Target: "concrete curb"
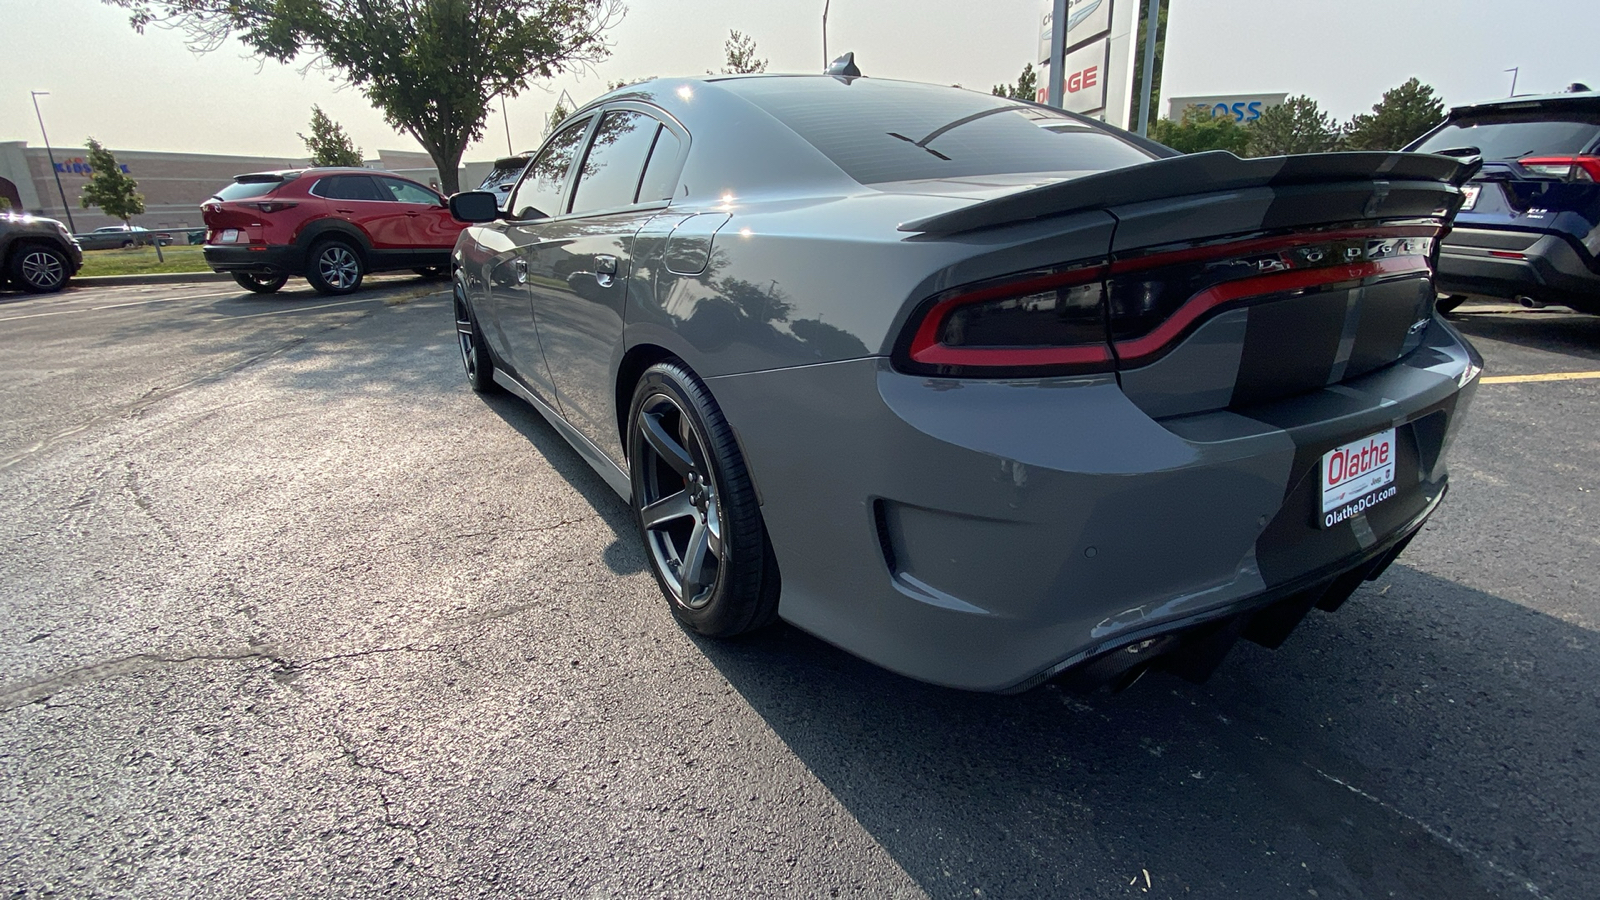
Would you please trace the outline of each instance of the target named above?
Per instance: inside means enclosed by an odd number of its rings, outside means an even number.
[[[110,287],[132,285],[190,283],[218,281],[232,281],[231,275],[209,271],[185,273],[158,273],[105,276],[80,276],[70,279],[69,286],[92,287]]]

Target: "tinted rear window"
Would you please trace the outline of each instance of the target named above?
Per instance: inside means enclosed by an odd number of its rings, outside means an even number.
[[[866,184],[919,179],[960,177],[1007,173],[1084,173],[1124,167],[1151,160],[1155,157],[1101,128],[1052,109],[961,89],[863,78],[847,84],[832,78],[756,78],[718,82],[722,86],[759,106],[805,139],[858,182]]]
[[[253,181],[249,182],[235,182],[224,187],[213,196],[218,199],[225,201],[232,201],[264,196],[283,184],[281,181]]]
[[[1584,151],[1600,136],[1600,113],[1563,113],[1547,110],[1529,110],[1516,113],[1484,115],[1463,118],[1452,122],[1417,146],[1417,150],[1425,152],[1477,148],[1477,153],[1487,160],[1515,159],[1528,155],[1575,154]]]

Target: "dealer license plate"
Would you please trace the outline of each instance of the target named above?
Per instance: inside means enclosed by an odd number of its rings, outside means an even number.
[[[1463,211],[1469,211],[1473,209],[1481,191],[1481,185],[1466,185],[1461,188],[1464,199],[1461,209]]]
[[[1396,429],[1391,429],[1335,448],[1322,456],[1320,478],[1322,495],[1320,527],[1331,527],[1365,513],[1378,504],[1393,498],[1396,494],[1395,473],[1397,456]]]

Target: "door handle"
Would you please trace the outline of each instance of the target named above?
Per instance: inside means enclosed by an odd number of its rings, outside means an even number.
[[[602,275],[616,275],[618,268],[618,259],[614,256],[606,254],[601,254],[594,257],[595,273]]]
[[[416,217],[420,214],[415,211],[407,211],[406,214],[409,217]]]
[[[526,284],[528,280],[528,265],[526,259],[518,258],[513,262],[513,268],[516,278],[518,284]]]
[[[341,208],[336,208],[335,211],[336,213],[347,214],[354,214],[355,210],[351,209]]]

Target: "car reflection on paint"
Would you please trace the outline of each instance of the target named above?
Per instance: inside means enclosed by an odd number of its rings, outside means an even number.
[[[730,637],[782,619],[898,673],[958,688],[1014,692],[1059,675],[1094,684],[1125,685],[1153,666],[1203,680],[1240,636],[1275,647],[1313,606],[1332,610],[1393,560],[1442,500],[1449,479],[1443,456],[1480,367],[1475,351],[1433,312],[1435,251],[1473,167],[1442,156],[1376,153],[1242,160],[1222,152],[1188,156],[1070,113],[965,90],[859,77],[846,59],[828,76],[755,76],[656,80],[616,90],[573,113],[533,157],[503,205],[494,193],[458,194],[451,210],[468,222],[452,256],[457,337],[471,386],[509,391],[537,408],[633,509],[652,569],[675,617],[698,634]],[[1392,464],[1361,499],[1330,495],[1320,464],[1327,452],[1392,432]],[[1325,504],[1366,504],[1330,525]]]

